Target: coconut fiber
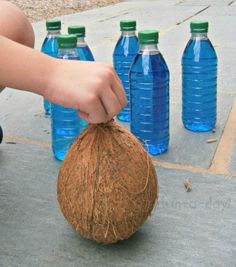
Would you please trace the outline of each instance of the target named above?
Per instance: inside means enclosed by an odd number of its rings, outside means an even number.
[[[151,159],[139,141],[126,129],[118,124],[114,120],[104,124],[90,125],[83,131],[72,145],[60,169],[59,173],[57,189],[58,195],[58,199],[62,212],[67,220],[78,233],[83,237],[104,243],[114,243],[120,240],[129,238],[145,221],[151,213],[158,197],[158,184],[155,169]]]

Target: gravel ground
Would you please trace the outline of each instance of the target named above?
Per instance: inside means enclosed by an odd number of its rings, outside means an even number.
[[[11,0],[9,1],[19,6],[25,13],[32,22],[46,19],[51,18],[62,15],[74,13],[89,9],[95,8],[112,4],[122,1],[120,0],[66,0],[68,1],[60,0]]]

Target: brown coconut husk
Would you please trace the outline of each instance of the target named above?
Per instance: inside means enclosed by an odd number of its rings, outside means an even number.
[[[151,213],[157,200],[159,191],[156,173],[151,158],[147,153],[139,141],[126,129],[112,121],[106,124],[89,125],[82,133],[72,145],[60,169],[57,188],[59,205],[65,217],[75,230],[83,237],[104,243],[112,243],[129,238],[146,220]]]

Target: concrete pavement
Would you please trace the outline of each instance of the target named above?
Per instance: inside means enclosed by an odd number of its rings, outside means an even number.
[[[87,28],[87,40],[97,60],[112,62],[112,53],[119,34],[119,19],[133,18],[137,20],[138,29],[155,28],[160,30],[160,49],[169,67],[171,75],[171,141],[169,151],[165,154],[154,159],[161,189],[159,204],[153,215],[143,227],[129,240],[110,246],[99,245],[78,236],[69,226],[60,212],[56,198],[56,185],[57,173],[60,163],[53,158],[50,148],[50,126],[49,119],[44,117],[41,97],[31,94],[10,89],[5,90],[0,96],[1,114],[0,120],[5,134],[4,141],[0,149],[0,266],[139,266],[159,266],[236,267],[236,114],[235,85],[236,79],[234,67],[236,63],[235,50],[236,2],[231,0],[185,0],[127,1],[118,4],[62,17],[64,32],[69,24],[84,24]],[[189,22],[194,19],[205,19],[209,21],[209,36],[215,47],[219,59],[218,78],[218,119],[216,132],[197,134],[186,131],[181,124],[181,58],[183,50],[189,38]],[[33,23],[36,34],[36,47],[39,48],[45,35],[45,22]],[[194,189],[186,194],[183,184],[184,178],[190,178]],[[216,138],[217,142],[207,143],[208,138]]]

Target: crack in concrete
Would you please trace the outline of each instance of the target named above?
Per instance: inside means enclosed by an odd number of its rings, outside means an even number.
[[[170,26],[161,32],[160,31],[160,35],[163,35],[167,33],[175,28],[180,25],[192,18],[208,9],[208,8],[212,7],[209,5],[207,6],[193,14],[194,15],[189,16],[186,18],[180,21],[175,23],[175,24]]]
[[[202,9],[190,16],[185,19],[184,19],[181,21],[176,23],[177,27],[178,26],[190,19],[196,16],[197,15],[198,15],[206,10],[211,7],[209,4],[208,6]]]
[[[230,6],[236,1],[234,0],[229,3],[228,2],[228,6]]]

